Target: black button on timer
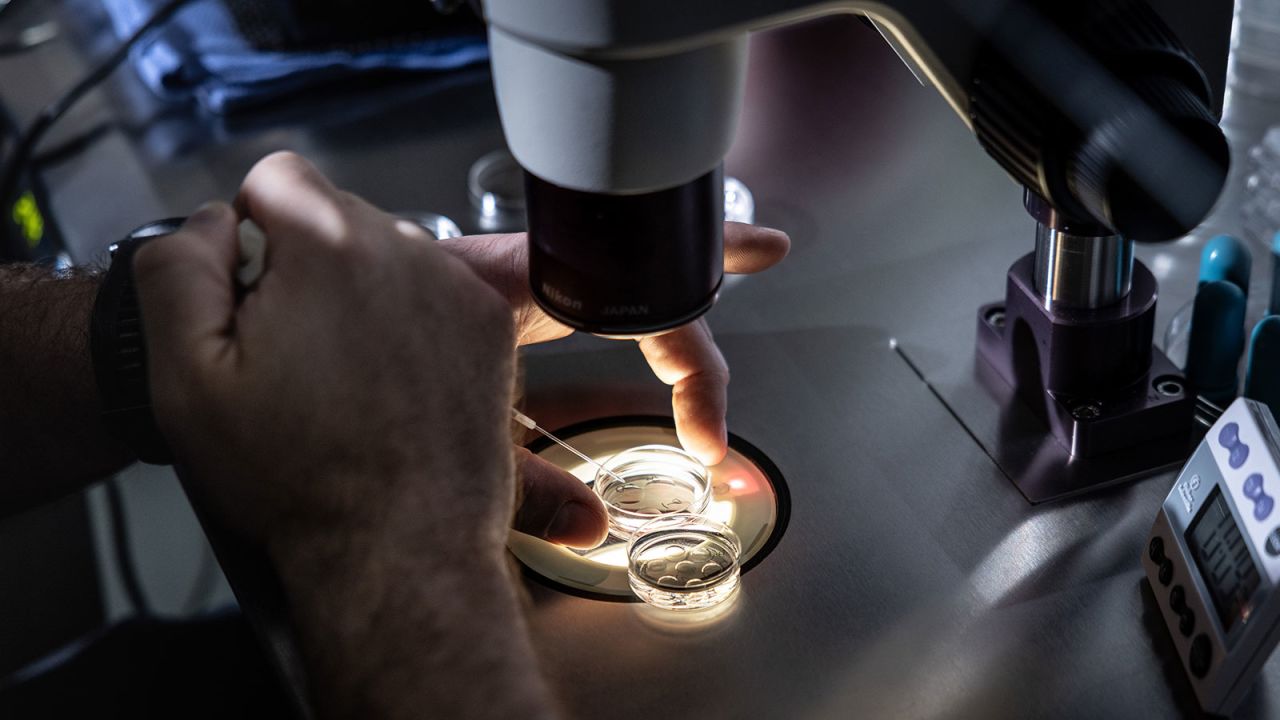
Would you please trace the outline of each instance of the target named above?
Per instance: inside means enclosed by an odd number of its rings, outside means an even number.
[[[1149,557],[1153,563],[1159,564],[1165,559],[1164,550],[1164,544],[1161,537],[1156,536],[1151,539],[1149,546]]]
[[[1189,669],[1195,677],[1202,678],[1207,674],[1212,657],[1212,649],[1210,641],[1206,634],[1201,633],[1192,642],[1189,655]]]
[[[1173,574],[1173,563],[1167,558],[1159,564],[1158,579],[1161,584],[1167,586],[1171,582]]]
[[[1179,630],[1184,637],[1190,636],[1195,627],[1195,612],[1189,608],[1186,608],[1181,612],[1179,624]]]
[[[1182,585],[1175,585],[1170,592],[1169,597],[1169,604],[1175,613],[1182,613],[1186,608],[1185,591]]]

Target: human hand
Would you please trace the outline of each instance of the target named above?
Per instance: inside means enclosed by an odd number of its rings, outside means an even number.
[[[503,299],[456,258],[435,245],[423,231],[333,187],[316,169],[296,156],[278,153],[258,163],[245,180],[235,207],[213,203],[193,215],[179,232],[145,245],[136,255],[135,274],[146,334],[155,416],[200,499],[235,531],[270,546],[285,536],[364,533],[429,536],[439,558],[464,547],[467,553],[501,554],[514,495],[509,426],[515,339],[511,315]],[[237,225],[246,216],[269,237],[267,267],[254,289],[238,300],[234,277],[238,256]]]
[[[514,494],[510,428],[515,336],[509,308],[497,293],[414,224],[399,220],[330,185],[313,167],[295,156],[279,153],[260,162],[244,181],[236,206],[210,205],[193,215],[179,232],[139,248],[134,274],[146,333],[153,406],[158,424],[178,459],[193,500],[231,531],[265,547],[279,578],[317,714],[326,717],[417,717],[425,707],[445,717],[554,717],[554,702],[543,683],[503,555]],[[235,284],[239,220],[250,217],[269,239],[264,274],[242,297]]]
[[[726,408],[729,371],[704,319],[695,322],[668,333],[639,340],[638,345],[658,379],[673,387],[672,403],[678,436],[683,446],[709,466],[718,463],[727,452]],[[608,524],[598,500],[577,478],[521,448],[517,456],[524,495],[514,523],[517,529],[566,544],[591,547],[602,539]],[[518,345],[532,344],[563,338],[574,331],[545,313],[534,301],[528,285],[527,239],[523,233],[464,237],[442,240],[440,244],[464,261],[507,299],[514,316]],[[730,222],[725,224],[725,272],[743,274],[760,272],[780,262],[790,249],[789,236],[777,230]]]

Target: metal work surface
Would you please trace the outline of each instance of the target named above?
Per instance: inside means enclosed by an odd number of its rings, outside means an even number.
[[[790,526],[772,554],[745,576],[735,611],[708,626],[670,627],[646,621],[636,604],[587,600],[528,581],[529,620],[545,670],[572,716],[625,718],[852,717],[1177,717],[1197,710],[1145,585],[1138,554],[1174,473],[1075,499],[1032,507],[936,396],[929,383],[962,388],[974,362],[975,310],[1003,296],[1007,266],[1034,247],[1035,225],[1023,209],[1020,190],[988,159],[939,95],[919,85],[878,35],[851,17],[837,19],[753,38],[744,114],[725,170],[752,188],[760,222],[788,230],[795,241],[792,256],[774,271],[729,285],[708,317],[732,370],[729,428],[768,455],[786,478],[792,500]],[[225,126],[214,130],[177,112],[127,135],[114,132],[49,173],[60,218],[83,260],[141,221],[188,212],[209,197],[229,197],[252,162],[270,149],[291,148],[309,156],[338,183],[392,210],[440,211],[474,232],[465,183],[469,163],[502,144],[490,89],[483,75],[435,89],[394,87],[332,104],[370,104],[366,115],[308,110],[244,131]],[[669,390],[650,375],[633,343],[581,338],[526,351],[526,408],[548,428],[613,415],[669,413]],[[1197,243],[1136,250],[1162,284],[1156,337],[1193,290]],[[0,65],[7,96],[20,66],[34,101],[75,74],[78,58],[64,45]],[[1273,660],[1237,716],[1260,719],[1280,714],[1280,666]],[[124,77],[86,115],[117,113],[139,89]]]
[[[1007,266],[1035,245],[1035,225],[1021,207],[1019,194],[928,89],[917,87],[884,49],[862,41],[857,25],[832,23],[758,39],[754,46],[743,127],[727,168],[755,191],[761,222],[789,229],[796,248],[783,267],[730,289],[710,316],[732,370],[730,428],[768,453],[787,478],[793,501],[791,525],[774,553],[744,578],[737,612],[707,628],[665,632],[649,627],[634,607],[588,601],[531,585],[534,633],[568,705],[578,714],[620,717],[1171,717],[1198,713],[1143,579],[1138,555],[1174,473],[1055,504],[1032,507],[935,396],[926,379],[953,398],[988,404],[974,376],[975,309],[1002,296]],[[630,348],[609,349],[603,342],[581,350],[531,357],[527,367],[529,410],[551,425],[612,413],[659,411],[668,400]],[[1163,282],[1158,329],[1193,290],[1197,243],[1137,250]],[[1273,661],[1237,717],[1268,717],[1280,712],[1280,667]],[[891,337],[919,369],[923,379],[890,346]],[[625,689],[601,675],[626,678]]]

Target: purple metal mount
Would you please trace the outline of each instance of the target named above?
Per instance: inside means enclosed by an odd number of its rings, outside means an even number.
[[[1134,261],[1131,292],[1114,304],[1094,309],[1049,309],[1034,285],[1035,253],[1016,260],[1008,272],[1005,302],[985,305],[978,310],[978,378],[1001,405],[1002,439],[992,456],[1032,504],[1146,476],[1179,463],[1186,458],[1193,427],[1194,399],[1181,372],[1152,344],[1158,283],[1145,266]],[[1024,426],[1037,420],[1042,424],[1038,431]]]

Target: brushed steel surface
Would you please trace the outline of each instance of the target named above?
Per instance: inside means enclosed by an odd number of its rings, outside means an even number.
[[[1035,235],[1035,287],[1047,309],[1092,309],[1108,306],[1124,298],[1131,290],[1132,280],[1134,242],[1118,236],[1080,236],[1038,224]]]
[[[1032,508],[889,344],[895,338],[931,381],[971,392],[975,307],[1003,293],[1005,272],[1035,232],[1017,189],[990,160],[934,91],[920,86],[873,30],[842,17],[754,38],[743,118],[725,169],[753,189],[759,222],[789,230],[795,250],[782,267],[730,286],[708,316],[732,369],[729,428],[768,454],[786,476],[793,500],[790,527],[771,556],[745,576],[736,611],[710,628],[676,628],[645,621],[634,605],[592,601],[528,582],[529,622],[546,672],[572,716],[621,718],[1074,717],[1172,717],[1197,713],[1144,584],[1138,555],[1173,473],[1070,501]],[[230,197],[244,172],[266,151],[287,147],[307,154],[338,183],[390,209],[440,212],[472,232],[479,226],[467,198],[466,173],[473,160],[502,145],[490,88],[482,77],[388,88],[351,99],[307,100],[249,122],[214,124],[173,109],[128,134],[114,132],[49,173],[58,212],[84,259],[141,221],[189,211],[211,196]],[[526,407],[549,428],[607,415],[669,412],[669,391],[651,375],[632,343],[582,337],[525,351]],[[1137,251],[1163,284],[1158,329],[1193,291],[1198,247],[1195,240]],[[1258,719],[1280,713],[1280,667],[1272,661],[1237,716]],[[131,116],[144,101],[125,74],[85,113]],[[56,41],[47,58],[23,59],[33,78],[71,78],[76,55]],[[1243,119],[1232,141],[1249,138],[1262,125]],[[1225,215],[1202,232],[1235,228]],[[13,64],[2,63],[7,97]]]
[[[743,128],[726,168],[755,191],[760,221],[792,231],[796,250],[782,267],[736,286],[709,315],[732,369],[730,428],[771,455],[787,478],[794,499],[791,526],[772,556],[744,578],[742,601],[731,618],[699,633],[667,634],[647,626],[629,607],[596,603],[531,586],[532,620],[539,647],[568,707],[581,716],[642,717],[1174,717],[1199,713],[1144,584],[1138,555],[1173,473],[1034,509],[890,347],[893,337],[940,391],[975,404],[992,403],[973,380],[974,309],[1003,292],[1005,272],[1035,232],[1018,193],[936,99],[879,47],[854,41],[858,28],[834,23],[759,38],[754,45]],[[660,411],[668,399],[632,351],[596,341],[589,346],[532,355],[526,365],[530,408],[549,424],[617,412]],[[1159,326],[1194,288],[1196,241],[1138,250],[1164,284]],[[1280,669],[1273,660],[1237,717],[1276,715]],[[623,686],[599,678],[602,665],[628,682]]]

